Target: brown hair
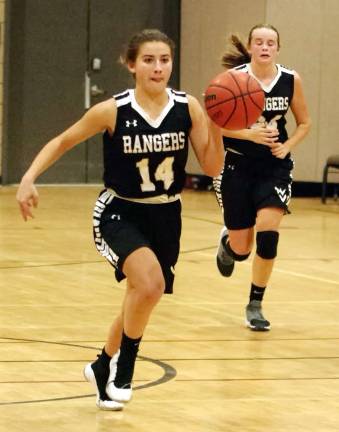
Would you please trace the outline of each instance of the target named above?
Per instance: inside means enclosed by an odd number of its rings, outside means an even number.
[[[251,28],[248,36],[247,47],[243,41],[240,36],[235,34],[230,35],[229,40],[229,44],[230,46],[223,56],[221,60],[222,64],[227,70],[245,63],[249,63],[251,59],[250,55],[247,48],[250,44],[252,39],[253,32],[254,30],[263,28],[273,30],[277,34],[277,38],[278,48],[280,48],[280,36],[278,31],[273,25],[269,24],[258,24]]]
[[[164,33],[157,29],[145,29],[133,35],[130,40],[126,47],[124,53],[120,57],[120,62],[126,66],[129,62],[135,62],[141,45],[147,42],[163,42],[169,46],[171,51],[172,58],[174,57],[175,45],[173,41]]]

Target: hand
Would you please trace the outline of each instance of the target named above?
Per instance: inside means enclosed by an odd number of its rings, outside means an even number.
[[[277,142],[270,145],[272,155],[280,159],[284,159],[286,156],[290,151],[288,145],[280,143],[281,142]]]
[[[248,139],[258,144],[267,145],[271,146],[270,145],[278,140],[279,133],[277,129],[270,128],[264,127],[256,127],[252,129],[248,129]]]
[[[39,198],[37,190],[32,181],[28,181],[23,178],[19,186],[16,196],[20,209],[23,218],[26,222],[29,218],[27,217],[34,218],[32,211],[32,205],[35,209],[38,205]]]

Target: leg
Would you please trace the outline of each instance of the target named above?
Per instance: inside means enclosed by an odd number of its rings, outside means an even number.
[[[269,231],[278,232],[279,230],[280,224],[284,214],[284,210],[279,208],[265,208],[259,210],[257,217],[256,228],[257,232],[265,232]],[[262,286],[266,286],[268,282],[271,275],[274,263],[275,257],[270,259],[264,258],[258,255],[258,251],[255,256],[253,261],[252,272],[252,280],[255,285]]]
[[[143,333],[153,309],[160,299],[165,289],[165,283],[161,267],[154,253],[149,248],[140,248],[135,251],[126,259],[123,267],[123,271],[126,275],[128,281],[126,294],[124,302],[124,330],[127,335],[132,338],[136,338],[141,337]]]
[[[249,257],[252,248],[254,231],[253,227],[244,229],[228,230],[225,226],[221,232],[220,240],[216,258],[217,260],[217,265],[220,272],[223,276],[228,277],[232,275],[234,268],[234,261],[243,261]]]
[[[124,301],[122,317],[123,317],[123,331],[120,351],[112,357],[110,364],[110,373],[106,387],[106,392],[111,399],[125,402],[129,401],[132,395],[131,385],[139,344],[151,313],[153,309],[160,299],[165,289],[165,282],[159,262],[153,252],[149,248],[142,247],[130,254],[126,259],[122,270],[127,277],[127,289]],[[111,330],[109,339],[106,345],[111,347],[113,353],[119,348],[114,345],[119,339],[116,335],[115,331],[119,328],[116,321],[113,325]]]
[[[158,302],[166,288],[166,292],[171,292],[174,278],[171,270],[175,265],[179,252],[181,225],[181,204],[179,200],[169,204],[154,205],[148,206],[116,198],[105,192],[101,195],[95,208],[94,227],[94,238],[97,249],[116,268],[116,277],[119,282],[127,276],[127,288],[123,304],[120,313],[111,326],[104,349],[97,361],[86,366],[85,376],[90,381],[94,383],[101,400],[125,402],[129,401],[132,395],[131,385],[139,344],[153,308]],[[93,369],[97,369],[93,381],[90,375],[93,374]],[[118,219],[111,215],[122,215]],[[162,245],[163,250],[158,246]],[[89,371],[88,378],[86,372]]]
[[[118,351],[121,344],[121,340],[123,331],[123,305],[122,310],[122,312],[118,315],[113,323],[110,328],[109,331],[106,344],[105,345],[105,352],[111,357]]]
[[[127,278],[127,288],[121,312],[111,326],[105,346],[97,361],[86,366],[84,373],[87,380],[93,383],[97,391],[97,406],[102,409],[109,410],[123,409],[121,402],[126,402],[130,400],[132,395],[131,383],[140,340],[153,309],[160,299],[165,289],[165,284],[160,265],[155,255],[150,249],[143,247],[131,253],[124,262],[123,271]]]
[[[145,327],[152,309],[159,300],[164,290],[164,282],[160,266],[153,252],[147,248],[140,248],[127,257],[122,270],[127,277],[127,288],[121,314],[115,320],[110,328],[105,348],[106,353],[112,357],[118,350],[121,344],[123,329],[130,338],[136,339],[142,336]],[[159,285],[154,289],[151,285]],[[148,263],[149,259],[149,269],[147,269]],[[144,276],[141,275],[145,272]]]
[[[257,227],[257,250],[253,260],[252,269],[252,283],[249,303],[246,308],[246,324],[253,330],[261,331],[270,329],[270,324],[263,316],[261,310],[261,304],[267,284],[271,275],[275,259],[278,241],[278,232],[281,220],[285,210],[278,208],[266,208],[258,210],[256,229]]]
[[[253,242],[253,235],[256,216],[256,209],[253,203],[251,193],[253,180],[249,174],[250,170],[250,164],[241,156],[228,152],[226,154],[225,167],[222,176],[221,183],[219,178],[214,179],[214,186],[218,202],[223,209],[224,223],[225,227],[221,230],[220,240],[216,258],[219,271],[224,276],[228,277],[233,273],[234,265],[234,261],[242,261],[248,258],[252,248]]]

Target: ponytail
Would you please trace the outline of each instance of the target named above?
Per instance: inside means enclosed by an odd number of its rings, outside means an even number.
[[[238,35],[232,34],[229,38],[229,44],[230,46],[223,56],[221,60],[222,64],[226,69],[230,69],[245,63],[250,63],[251,57],[245,45]]]

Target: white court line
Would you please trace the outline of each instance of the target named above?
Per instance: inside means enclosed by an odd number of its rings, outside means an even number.
[[[339,286],[339,281],[312,276],[307,275],[302,273],[294,272],[286,270],[282,270],[278,268],[274,268],[273,272],[278,272],[287,274],[299,277],[301,277],[312,280],[316,280],[318,281],[327,283],[337,285]]]
[[[339,281],[335,281],[335,280],[312,276],[305,274],[297,272],[295,272],[287,270],[283,270],[276,267],[274,267],[273,272],[277,272],[286,274],[307,279],[314,280],[322,282],[339,286]],[[202,255],[212,257],[210,256],[215,256],[215,254],[204,252],[203,252],[196,251],[192,253],[198,253]],[[244,262],[243,264],[247,265],[251,265],[251,262]]]

